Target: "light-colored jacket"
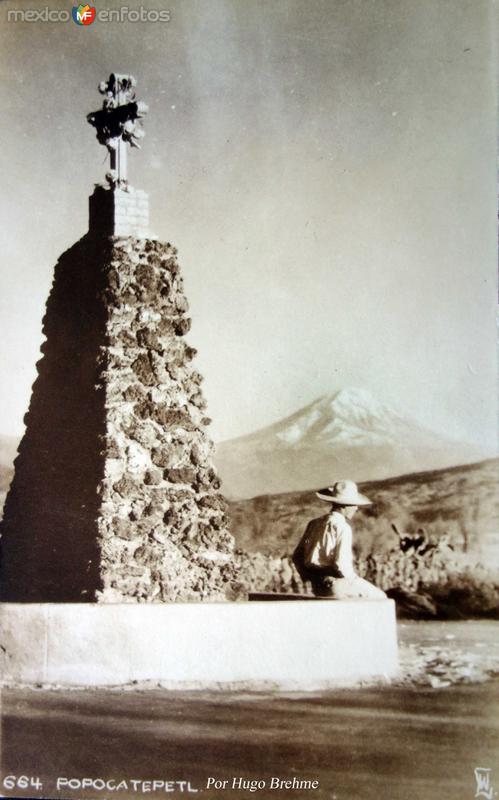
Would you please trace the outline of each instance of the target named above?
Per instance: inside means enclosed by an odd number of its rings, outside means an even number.
[[[339,572],[344,578],[351,578],[356,576],[353,566],[352,543],[352,530],[346,519],[339,511],[335,510],[330,514],[312,520],[308,525],[304,535],[295,553],[300,552],[299,558],[306,569],[323,568],[330,568]]]

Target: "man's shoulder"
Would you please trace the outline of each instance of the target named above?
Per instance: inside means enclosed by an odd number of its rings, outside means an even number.
[[[331,523],[336,530],[352,530],[348,522],[344,516],[338,511],[334,511],[330,516]]]
[[[326,528],[328,517],[327,515],[313,519],[309,521],[303,534],[295,550],[293,557],[296,564],[296,559],[297,557],[301,563],[303,556],[303,552],[309,550],[312,545],[313,547],[322,536]]]
[[[307,532],[310,533],[320,530],[324,529],[327,524],[330,515],[323,515],[323,516],[310,520],[307,526]]]
[[[318,526],[327,523],[329,516],[328,514],[312,519],[308,524],[311,526]]]

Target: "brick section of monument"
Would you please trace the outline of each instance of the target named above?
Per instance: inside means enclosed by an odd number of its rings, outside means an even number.
[[[237,588],[237,570],[232,557],[234,542],[227,528],[226,506],[213,465],[200,373],[191,364],[196,351],[183,340],[191,325],[175,248],[153,240],[102,236],[102,231],[92,231],[59,258],[44,320],[45,341],[27,419],[27,428],[15,464],[15,475],[6,502],[2,531],[2,600],[38,602],[224,600]]]
[[[149,202],[147,194],[142,190],[138,190],[131,187],[117,187],[110,189],[98,185],[89,199],[89,229],[94,235],[99,234],[105,236],[134,236],[138,238],[147,238],[149,222]]]

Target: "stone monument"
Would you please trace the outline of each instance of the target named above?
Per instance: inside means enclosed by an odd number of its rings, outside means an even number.
[[[212,462],[201,376],[191,363],[196,351],[184,341],[191,322],[175,248],[149,235],[147,195],[129,186],[126,174],[126,146],[139,143],[145,106],[136,102],[132,77],[113,74],[100,88],[105,97],[102,109],[88,116],[100,142],[109,149],[111,165],[106,184],[97,186],[90,200],[89,232],[59,258],[44,320],[45,341],[5,511],[2,532],[0,628],[0,683],[51,686],[113,686],[133,683],[174,688],[279,688],[307,690],[392,677],[398,669],[394,601],[341,601],[296,599],[292,602],[218,602],[188,602],[247,599],[241,590],[257,583],[268,558],[235,550],[227,525],[226,506]]]
[[[144,134],[140,123],[148,107],[135,99],[135,80],[130,76],[113,74],[99,88],[104,97],[103,108],[87,117],[110,154],[110,171],[90,198],[89,232],[59,258],[43,322],[44,342],[33,392],[2,524],[2,600],[22,602],[135,602],[228,599],[237,587],[232,536],[228,533],[225,501],[211,460],[212,445],[206,431],[209,420],[201,387],[202,377],[191,362],[197,351],[184,341],[191,324],[176,248],[151,237],[148,232],[148,200],[145,192],[129,187],[126,170],[126,145],[137,146]]]

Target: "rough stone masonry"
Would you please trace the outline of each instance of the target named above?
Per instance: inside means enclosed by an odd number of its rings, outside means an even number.
[[[175,247],[152,239],[113,233],[132,234],[145,226],[144,194],[120,187],[97,187],[91,200],[90,232],[59,258],[44,320],[45,342],[27,418],[27,427],[15,465],[15,476],[6,501],[2,532],[2,599],[20,601],[160,601],[231,599],[238,587],[236,567],[233,560],[233,539],[227,528],[226,505],[211,459],[212,445],[205,429],[209,423],[201,387],[202,377],[191,362],[196,352],[185,340],[191,324]]]
[[[2,547],[0,594],[1,600],[42,602],[219,600],[231,599],[241,591],[233,555],[234,541],[227,528],[226,506],[211,459],[212,445],[205,430],[209,422],[201,389],[201,376],[191,363],[196,351],[183,340],[191,325],[175,248],[148,237],[148,195],[131,187],[127,179],[127,144],[137,147],[144,134],[141,122],[148,105],[136,99],[134,76],[113,73],[98,86],[104,98],[101,109],[86,116],[111,158],[106,184],[97,186],[90,198],[89,233],[63,255],[58,262],[44,320],[45,341],[18,457],[1,527]]]

